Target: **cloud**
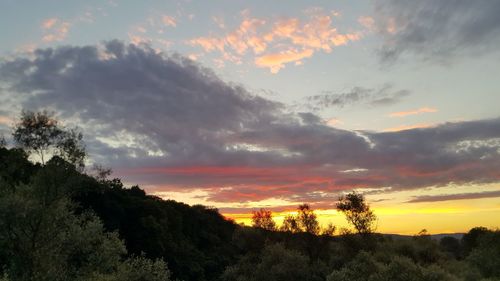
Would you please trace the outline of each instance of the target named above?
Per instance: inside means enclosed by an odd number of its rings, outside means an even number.
[[[360,40],[362,32],[341,33],[333,24],[333,16],[319,9],[308,12],[306,21],[295,18],[273,20],[250,17],[248,10],[242,13],[243,18],[238,27],[222,35],[212,35],[199,37],[186,41],[193,46],[200,46],[207,52],[219,51],[223,57],[237,57],[239,62],[244,55],[254,55],[254,62],[256,66],[270,69],[271,73],[276,73],[290,63],[298,65],[303,64],[303,59],[311,57],[316,51],[331,52],[334,47],[345,45],[354,41]],[[227,27],[220,18],[214,18],[221,28],[226,29]]]
[[[498,50],[497,46],[500,42],[500,19],[498,15],[500,11],[500,2],[485,0],[474,1],[460,0],[451,0],[435,1],[431,0],[415,1],[408,0],[400,1],[392,0],[388,1],[376,0],[374,16],[376,28],[384,40],[379,52],[383,61],[392,61],[405,54],[414,55],[429,61],[448,61],[451,57],[466,53],[477,55]]]
[[[42,29],[46,29],[44,30],[50,29],[60,20],[56,18],[49,18],[42,22],[42,26],[41,24]]]
[[[367,16],[362,16],[358,18],[358,22],[363,26],[369,30],[373,30],[375,27],[375,19],[374,21],[373,17]]]
[[[90,156],[94,161],[113,168],[126,182],[142,184],[151,192],[204,190],[204,199],[213,202],[252,202],[269,199],[277,199],[294,204],[303,200],[326,205],[343,190],[370,188],[383,188],[394,191],[438,186],[490,183],[498,183],[500,178],[500,118],[493,119],[441,124],[432,127],[394,132],[351,131],[331,127],[313,113],[288,113],[284,105],[253,94],[241,86],[223,81],[210,70],[184,57],[160,53],[144,45],[128,45],[118,41],[112,41],[100,46],[68,46],[36,50],[31,57],[19,57],[0,63],[0,81],[4,87],[0,92],[0,102],[4,110],[21,107],[34,110],[49,109],[57,111],[62,119],[82,127]],[[360,101],[370,105],[382,98],[389,99],[394,95],[379,95],[377,90],[370,90],[367,95],[349,102]],[[344,172],[361,168],[361,172]],[[382,93],[397,93],[394,89]],[[11,112],[12,117],[19,112]]]
[[[161,20],[164,25],[171,27],[176,27],[177,23],[175,17],[169,16],[167,15],[163,15],[165,16],[162,16]]]
[[[424,107],[414,110],[407,111],[395,112],[389,114],[390,117],[404,117],[412,115],[416,115],[424,113],[434,113],[438,111],[437,109],[429,107]]]
[[[70,22],[60,20],[56,18],[52,18],[47,20],[42,24],[42,27],[44,34],[42,38],[43,42],[48,42],[61,41],[65,39],[68,33],[71,26]]]
[[[13,120],[7,116],[4,116],[0,115],[0,125],[4,125],[9,126],[13,123]]]
[[[320,110],[333,107],[343,107],[356,104],[363,104],[371,106],[381,106],[394,104],[400,101],[404,97],[408,96],[411,93],[407,90],[395,90],[393,86],[389,84],[386,84],[381,87],[375,88],[354,87],[348,92],[338,94],[327,91],[320,95],[315,95],[307,97],[304,105],[311,110]]]
[[[426,123],[417,123],[419,124],[407,125],[402,125],[395,127],[388,128],[383,130],[385,132],[394,132],[407,130],[416,129],[427,128],[431,127],[436,124]]]
[[[416,196],[412,199],[406,202],[411,203],[432,202],[436,202],[456,200],[467,200],[474,199],[489,198],[493,198],[500,197],[500,189],[495,191],[488,191],[473,193],[448,194],[440,195],[430,195]]]
[[[283,68],[286,63],[300,61],[305,58],[311,57],[315,52],[311,49],[307,49],[300,51],[293,49],[288,50],[277,53],[269,54],[258,57],[255,60],[255,64],[260,67],[266,67],[270,68],[271,73],[277,73],[282,68]]]

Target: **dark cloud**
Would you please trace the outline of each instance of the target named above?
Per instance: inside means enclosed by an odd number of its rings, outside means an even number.
[[[393,86],[389,84],[387,84],[379,88],[373,88],[353,87],[350,91],[343,93],[333,93],[330,91],[325,91],[321,94],[307,97],[305,103],[305,107],[311,110],[321,110],[326,108],[337,107],[341,108],[346,106],[355,105],[381,106],[394,104],[400,101],[400,100],[411,93],[407,90],[395,90]]]
[[[435,127],[387,133],[343,130],[327,126],[314,113],[286,113],[282,104],[251,94],[244,87],[224,82],[209,70],[180,56],[168,56],[145,47],[138,47],[113,41],[102,46],[71,47],[37,50],[32,58],[20,57],[0,64],[0,82],[5,86],[0,95],[2,103],[14,95],[26,109],[53,109],[61,114],[62,119],[78,124],[83,129],[91,157],[98,162],[111,167],[126,181],[150,186],[150,191],[180,191],[197,188],[207,191],[209,200],[246,202],[271,198],[314,202],[316,204],[329,204],[341,191],[353,188],[371,188],[410,189],[451,184],[488,183],[498,182],[500,177],[500,119],[483,120],[443,124]],[[345,101],[361,100],[369,104],[388,102],[408,93],[394,90],[389,86],[377,90],[362,90]]]
[[[428,0],[413,1],[409,0],[375,0],[375,20],[378,32],[384,37],[384,43],[380,50],[381,57],[385,61],[391,61],[406,53],[413,54],[428,60],[448,61],[449,57],[467,52],[477,56],[489,51],[497,51],[500,40],[500,1],[492,0],[478,0],[474,1],[464,0],[442,0],[438,1]]]
[[[473,193],[450,194],[440,195],[429,195],[417,196],[406,202],[410,203],[431,202],[449,201],[454,200],[476,199],[487,198],[493,198],[500,197],[500,189],[495,191],[488,191]]]

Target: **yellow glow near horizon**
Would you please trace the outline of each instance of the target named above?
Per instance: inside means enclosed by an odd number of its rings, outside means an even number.
[[[454,200],[434,202],[407,203],[413,196],[450,194],[457,193],[469,193],[500,190],[500,186],[496,184],[489,185],[451,186],[405,191],[385,191],[378,194],[366,195],[367,200],[377,216],[377,232],[413,235],[424,229],[433,234],[465,232],[476,226],[482,226],[490,228],[500,228],[500,198],[487,198],[460,200]],[[221,209],[256,209],[260,208],[269,209],[280,206],[297,206],[303,202],[292,202],[281,199],[272,198],[256,202],[211,202],[206,199],[209,195],[208,191],[199,189],[186,192],[151,192],[165,199],[172,199],[190,204],[201,204],[209,206],[214,206]],[[338,229],[350,227],[342,214],[333,209],[317,209],[315,212],[321,225],[325,226],[332,222]],[[233,212],[222,212],[224,216],[246,225],[251,225],[251,211]],[[293,209],[288,211],[273,212],[273,217],[279,226],[287,214],[294,213]]]
[[[430,233],[436,234],[443,233],[455,233],[466,232],[472,228],[478,226],[483,226],[494,229],[500,227],[500,206],[492,209],[465,210],[442,208],[426,208],[409,210],[393,209],[387,208],[382,210],[374,209],[374,211],[377,216],[377,232],[384,233],[403,234],[410,235],[417,234],[420,230],[425,229]],[[343,216],[335,210],[316,210],[318,220],[323,227],[332,222],[338,229],[343,228],[351,228]],[[223,214],[226,216],[233,219],[238,223],[242,223],[246,225],[251,225],[251,214]],[[283,212],[279,213],[274,213],[273,219],[280,225],[286,214],[294,212]]]

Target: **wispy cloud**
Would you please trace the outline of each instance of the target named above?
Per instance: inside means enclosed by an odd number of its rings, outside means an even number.
[[[177,21],[175,17],[166,15],[163,15],[161,19],[163,24],[170,27],[176,27],[177,25]]]
[[[50,29],[60,20],[57,18],[50,18],[48,19],[47,19],[43,21],[41,26],[42,28],[43,29],[48,30],[46,29]]]
[[[311,57],[317,51],[331,52],[334,47],[345,45],[350,42],[359,40],[362,36],[362,31],[344,33],[340,32],[333,24],[334,15],[326,13],[320,9],[308,12],[306,21],[296,18],[280,19],[276,20],[251,17],[248,11],[242,12],[243,18],[238,27],[223,35],[212,35],[199,37],[186,41],[193,46],[200,46],[207,52],[217,51],[226,57],[241,57],[247,54],[254,54],[254,62],[257,67],[268,68],[272,73],[276,73],[290,63],[297,65],[302,64],[304,59]],[[226,29],[227,27],[221,18],[216,18],[216,23],[222,28]]]
[[[417,123],[419,124],[407,125],[402,125],[385,129],[382,131],[387,132],[395,132],[408,130],[417,129],[427,128],[431,127],[436,124],[426,123]]]
[[[0,125],[4,125],[8,126],[12,125],[13,121],[10,117],[6,116],[4,116],[0,115]]]
[[[436,108],[427,107],[423,107],[415,110],[406,111],[394,112],[389,114],[390,117],[404,117],[412,115],[416,115],[424,113],[434,113],[438,111]]]
[[[293,62],[299,63],[305,58],[311,57],[315,52],[311,49],[306,49],[301,51],[294,49],[290,49],[282,52],[264,55],[256,58],[255,60],[255,64],[260,67],[268,67],[272,73],[276,73],[285,66],[286,63]]]
[[[383,86],[376,88],[355,87],[348,91],[343,93],[334,93],[331,91],[325,91],[319,95],[313,95],[306,98],[305,102],[301,102],[298,106],[304,106],[311,110],[320,110],[333,107],[343,107],[356,104],[362,104],[372,106],[381,106],[390,105],[399,102],[406,96],[410,95],[410,91],[406,90],[397,90],[390,84],[384,84]]]
[[[433,202],[447,201],[456,200],[467,200],[474,199],[489,198],[493,198],[500,197],[500,189],[495,191],[488,191],[472,193],[449,194],[439,195],[428,195],[416,196],[412,199],[406,202],[409,203]]]
[[[379,50],[380,57],[385,62],[392,62],[402,55],[408,54],[417,56],[428,62],[449,62],[451,57],[466,53],[471,54],[463,57],[472,57],[484,54],[488,52],[497,52],[500,41],[500,19],[498,15],[500,8],[500,2],[487,0],[467,1],[443,0],[439,1],[429,0],[411,1],[389,0],[375,0],[373,1],[375,7],[373,17],[377,32],[382,36],[383,43]]]
[[[44,34],[42,38],[43,42],[48,42],[61,41],[65,39],[68,33],[72,23],[56,18],[50,18],[42,22],[41,28]]]

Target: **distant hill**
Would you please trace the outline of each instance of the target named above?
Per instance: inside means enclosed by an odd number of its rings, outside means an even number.
[[[466,234],[464,233],[443,233],[441,234],[432,234],[430,235],[431,239],[438,241],[442,239],[443,237],[447,237],[447,236],[455,238],[460,240]],[[391,234],[383,234],[383,236],[390,237],[393,239],[397,240],[398,239],[406,239],[414,237],[414,235],[409,235]]]

